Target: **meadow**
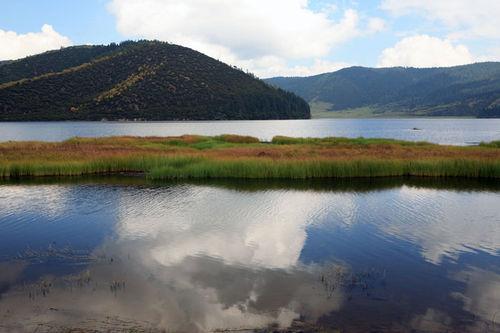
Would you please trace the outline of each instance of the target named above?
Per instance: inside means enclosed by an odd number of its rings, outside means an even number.
[[[60,142],[0,142],[0,178],[13,179],[47,176],[67,176],[129,174],[140,174],[152,179],[215,178],[245,178],[294,179],[407,176],[490,178],[500,178],[500,141],[465,147],[437,145],[425,142],[412,142],[387,139],[345,138],[336,137],[320,138],[296,138],[277,136],[269,142],[262,142],[253,137],[232,135],[206,136],[185,135],[178,137],[134,137],[74,138]]]

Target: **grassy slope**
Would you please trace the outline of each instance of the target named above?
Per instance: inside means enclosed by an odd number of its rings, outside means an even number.
[[[315,117],[378,117],[421,116],[500,117],[500,63],[491,62],[444,68],[369,68],[355,67],[347,68],[331,73],[327,73],[309,77],[282,77],[266,79],[269,83],[295,93],[307,100],[311,105]],[[329,116],[325,111],[335,111]],[[320,114],[317,109],[323,109]]]
[[[76,138],[58,143],[36,142],[6,142],[0,144],[0,178],[19,178],[35,176],[72,176],[88,174],[107,174],[123,172],[141,172],[153,179],[182,178],[315,178],[401,176],[407,175],[424,176],[454,176],[478,178],[500,178],[500,142],[478,147],[463,147],[443,146],[420,142],[409,142],[383,139],[303,138],[274,137],[271,143],[258,142],[257,138],[228,135],[215,137],[189,136],[163,138],[157,137],[142,138],[134,137],[88,138]]]

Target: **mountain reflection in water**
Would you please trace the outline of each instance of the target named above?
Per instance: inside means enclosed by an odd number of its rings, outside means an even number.
[[[5,183],[0,186],[0,331],[33,332],[56,332],[65,330],[202,332],[224,330],[248,330],[289,328],[293,331],[324,331],[439,332],[443,331],[478,332],[499,332],[500,326],[500,185],[492,182],[440,180],[388,179],[376,181],[248,182],[149,183],[138,179],[90,179],[82,181],[43,180],[32,183]]]

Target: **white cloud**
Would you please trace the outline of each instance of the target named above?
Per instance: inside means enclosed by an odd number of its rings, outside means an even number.
[[[339,20],[332,20],[330,14],[336,7],[329,7],[319,11],[309,9],[307,0],[243,0],[239,1],[221,0],[187,0],[180,2],[173,0],[113,0],[108,7],[111,13],[116,16],[118,31],[125,36],[136,38],[158,39],[190,47],[225,62],[251,71],[259,76],[267,76],[300,73],[308,74],[315,73],[318,67],[325,66],[325,62],[318,60],[310,67],[289,67],[288,62],[299,60],[313,61],[327,56],[334,47],[351,39],[382,30],[385,24],[381,19],[370,18],[362,19],[356,10],[346,9]],[[338,64],[333,63],[329,68],[338,68]]]
[[[351,64],[344,62],[337,62],[319,59],[315,59],[311,64],[305,65],[296,65],[290,66],[286,60],[279,57],[270,56],[258,59],[242,61],[234,58],[233,62],[238,62],[239,66],[252,69],[252,72],[259,77],[263,78],[279,76],[307,76],[316,75],[321,73],[332,72],[347,67],[351,66]]]
[[[384,49],[379,58],[378,67],[406,66],[415,67],[442,67],[466,64],[474,62],[474,58],[465,45],[452,43],[450,40],[433,37],[426,35],[418,35],[404,38],[392,47]]]
[[[476,0],[474,1],[466,0],[382,0],[381,8],[389,11],[393,14],[398,16],[416,13],[421,15],[431,20],[437,21],[445,25],[451,32],[448,38],[468,38],[475,37],[500,38],[500,20],[497,19],[500,12],[500,1],[492,0]]]
[[[368,32],[372,33],[376,33],[382,31],[386,29],[386,23],[383,19],[376,17],[372,18],[370,18],[368,22]]]
[[[334,62],[326,60],[316,59],[312,65],[308,66],[296,66],[279,69],[278,67],[273,76],[280,74],[287,76],[309,76],[336,71],[353,65],[345,62]]]
[[[325,56],[332,46],[358,35],[358,13],[353,10],[347,10],[340,22],[332,22],[324,13],[311,11],[307,7],[307,1],[297,0],[277,0],[273,1],[251,0],[244,0],[236,2],[224,0],[210,0],[206,1],[188,0],[181,3],[173,0],[114,0],[110,5],[111,12],[116,15],[118,30],[125,35],[161,39],[177,43],[200,46],[227,47],[240,58],[259,57],[269,55],[296,58]]]
[[[71,40],[55,31],[51,25],[45,24],[42,27],[40,32],[32,32],[24,34],[18,34],[13,31],[0,30],[0,60],[4,60],[17,59],[49,50],[58,49],[58,48],[72,45]]]

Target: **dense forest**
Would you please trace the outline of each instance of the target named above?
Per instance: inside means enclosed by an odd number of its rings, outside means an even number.
[[[383,115],[400,114],[418,116],[462,116],[485,117],[500,117],[500,63],[491,62],[444,68],[375,68],[353,67],[340,70],[336,72],[307,77],[279,77],[266,80],[270,84],[295,93],[312,104],[323,104],[329,112],[342,111],[350,109],[363,108],[369,109],[372,115]]]
[[[101,46],[76,46],[48,52],[18,60],[0,63],[0,120],[116,120],[123,119],[168,120],[254,119],[285,119],[310,117],[309,105],[301,98],[294,94],[269,85],[249,74],[186,47],[155,41],[126,42]]]

